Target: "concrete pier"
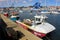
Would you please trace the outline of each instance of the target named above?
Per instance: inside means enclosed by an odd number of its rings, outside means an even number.
[[[12,21],[10,19],[4,16],[3,14],[0,14],[1,19],[4,21],[5,24],[6,24],[6,28],[5,29],[9,37],[10,36],[11,37],[12,36],[14,38],[18,39],[18,40],[42,40],[41,38],[39,38],[28,31],[24,29],[22,27],[21,28],[19,24],[17,24],[16,23]],[[20,36],[18,34],[20,34]],[[21,36],[21,37],[20,36]]]

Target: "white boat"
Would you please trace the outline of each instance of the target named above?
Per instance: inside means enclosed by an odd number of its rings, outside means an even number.
[[[39,9],[32,8],[29,10],[37,11],[41,9]]]
[[[23,13],[23,11],[21,10],[18,11],[21,13]]]
[[[55,14],[60,14],[58,11],[53,11],[50,13]]]
[[[9,18],[13,21],[14,21],[18,20],[16,18],[18,17],[13,15]]]
[[[43,14],[46,13],[44,14],[48,13],[46,14],[52,13],[47,10],[42,10],[41,13]]]
[[[24,22],[16,21],[18,24],[20,24],[20,26],[22,26],[24,29],[28,30],[28,29],[33,31],[29,31],[32,32],[35,35],[39,37],[43,37],[46,36],[46,34],[50,33],[51,32],[54,31],[56,29],[53,25],[50,24],[50,23],[44,21],[46,18],[49,18],[47,16],[41,15],[39,17],[38,15],[34,16],[35,17],[35,20],[34,20],[31,22],[31,20],[30,19],[26,19],[26,21],[23,23]],[[27,25],[26,23],[31,24],[31,26]],[[27,22],[26,22],[27,21]],[[31,22],[31,23],[30,22]]]
[[[44,13],[42,14],[47,13],[49,14],[51,12],[45,12],[41,11],[41,13]]]

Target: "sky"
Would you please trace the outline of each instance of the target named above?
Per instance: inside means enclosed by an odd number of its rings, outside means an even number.
[[[58,7],[59,5],[60,7],[60,0],[0,0],[0,7],[10,7],[13,3],[14,5],[14,7],[26,6],[30,6],[35,4],[36,2],[40,2],[41,4],[41,6],[56,6],[56,2]]]

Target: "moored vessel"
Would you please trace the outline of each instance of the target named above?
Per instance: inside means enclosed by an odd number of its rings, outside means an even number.
[[[16,20],[17,24],[18,24],[24,28],[25,29],[31,32],[35,35],[42,38],[43,37],[47,36],[45,35],[55,30],[56,28],[52,25],[44,20],[47,18],[49,18],[43,15],[37,15],[33,17],[35,17],[35,19],[34,20],[26,19],[23,21],[25,22],[17,21]]]

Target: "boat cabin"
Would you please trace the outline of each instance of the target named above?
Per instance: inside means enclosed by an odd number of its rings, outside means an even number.
[[[35,25],[42,24],[47,17],[43,15],[38,15],[34,16],[35,19],[34,20],[26,19],[23,20],[24,23],[30,25]]]
[[[49,18],[47,16],[41,15],[37,16],[39,15],[34,16],[35,18],[34,22],[36,23],[34,24],[39,24],[43,23],[46,18]]]

